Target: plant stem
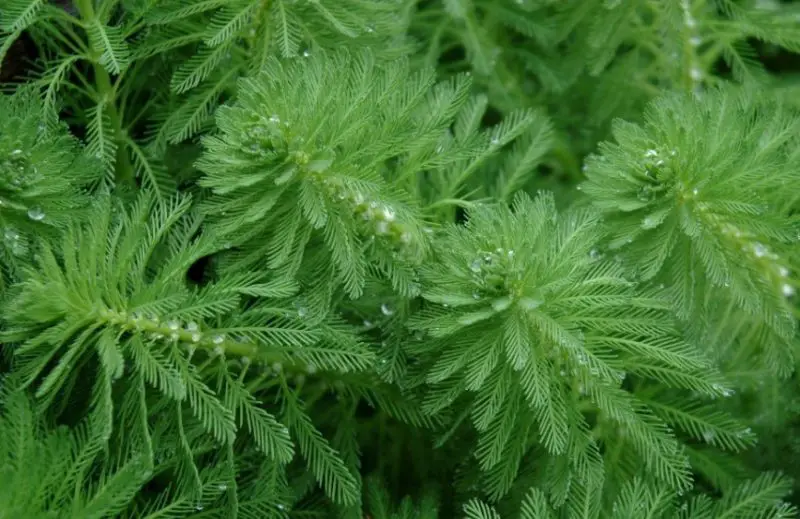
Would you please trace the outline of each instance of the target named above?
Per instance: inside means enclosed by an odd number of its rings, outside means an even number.
[[[90,47],[90,54],[95,80],[95,85],[98,102],[105,105],[104,112],[109,116],[113,132],[113,138],[117,144],[117,148],[115,164],[115,184],[120,185],[127,185],[135,187],[135,175],[129,157],[126,152],[125,130],[122,123],[122,119],[116,105],[116,89],[107,70],[99,62],[99,57]],[[93,0],[76,0],[75,4],[83,23],[87,25],[95,22],[96,15],[93,4]]]

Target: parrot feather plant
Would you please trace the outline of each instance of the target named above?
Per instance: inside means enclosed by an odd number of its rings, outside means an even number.
[[[797,2],[773,0],[201,0],[0,0],[0,472],[0,519],[784,519],[800,517],[800,389],[797,385],[800,248],[800,14]]]

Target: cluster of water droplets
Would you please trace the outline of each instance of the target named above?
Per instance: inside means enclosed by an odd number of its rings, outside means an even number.
[[[21,148],[13,148],[0,164],[0,186],[4,190],[19,193],[41,180],[41,175],[37,167],[31,160],[28,152]],[[11,207],[17,210],[23,210],[32,221],[40,222],[45,219],[45,213],[40,206],[34,205],[26,207],[0,198],[0,207]]]
[[[185,344],[191,358],[199,347],[208,352],[211,357],[224,357],[229,351],[234,353],[240,367],[245,368],[254,365],[264,373],[271,373],[274,377],[285,370],[282,362],[255,362],[258,347],[245,337],[231,335],[210,330],[203,330],[200,324],[194,321],[182,322],[177,319],[161,320],[158,315],[135,312],[130,313],[106,309],[99,312],[100,316],[112,324],[144,333],[151,340]],[[302,368],[292,367],[293,382],[298,385],[304,383],[306,375],[315,375],[318,369],[314,364],[306,363]],[[298,306],[298,313],[307,312],[304,306]]]
[[[767,277],[780,287],[781,294],[786,297],[791,297],[795,295],[796,291],[795,287],[790,283],[789,278],[790,271],[786,266],[782,264],[779,256],[773,252],[765,245],[756,241],[744,243],[743,251],[756,261],[764,265]]]
[[[257,119],[250,124],[243,137],[244,151],[252,155],[265,156],[269,153],[276,151],[288,151],[288,144],[285,137],[285,132],[289,125],[288,121],[282,121],[280,117],[276,114],[267,115],[258,115]]]
[[[0,175],[2,175],[3,188],[12,191],[18,192],[22,191],[41,178],[40,172],[35,164],[31,161],[30,154],[20,147],[12,149],[0,163]]]
[[[396,210],[391,204],[371,199],[358,190],[331,179],[325,179],[325,184],[332,197],[347,206],[348,210],[366,226],[366,234],[386,239],[398,246],[405,247],[411,244],[413,240],[412,235],[405,224],[399,219]]]
[[[692,13],[691,9],[690,0],[681,0],[681,8],[683,13],[684,31],[687,36],[687,40],[689,47],[689,60],[687,64],[689,72],[688,73],[693,85],[693,89],[698,89],[703,81],[704,74],[698,62],[697,49],[703,42],[698,30],[698,24]]]
[[[775,253],[766,245],[756,240],[750,233],[743,231],[734,225],[727,223],[720,224],[720,230],[723,235],[739,244],[741,250],[751,261],[761,266],[767,280],[778,288],[781,294],[786,297],[795,296],[796,290],[790,279],[790,270],[784,263],[779,255]]]
[[[644,154],[642,158],[643,167],[641,175],[636,175],[641,184],[636,194],[638,200],[644,203],[648,203],[654,200],[657,195],[666,189],[665,182],[670,177],[671,169],[670,158],[677,155],[677,150],[673,149],[667,154],[655,149],[648,149]]]
[[[522,273],[516,258],[516,252],[512,249],[506,249],[501,246],[490,252],[480,251],[467,265],[476,288],[472,297],[477,301],[485,297],[501,295],[512,292],[514,288],[513,283],[522,279]]]
[[[4,230],[3,239],[4,247],[13,255],[17,257],[21,257],[26,255],[28,251],[28,246],[26,240],[13,228],[9,227]]]

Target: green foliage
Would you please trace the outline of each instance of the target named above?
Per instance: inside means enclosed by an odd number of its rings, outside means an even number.
[[[613,232],[607,247],[624,252],[640,278],[668,283],[670,296],[682,316],[687,317],[708,303],[719,304],[719,298],[730,298],[734,304],[768,327],[764,357],[774,371],[787,374],[793,365],[796,321],[787,298],[795,293],[793,250],[800,228],[800,219],[792,213],[795,195],[787,187],[800,181],[800,155],[796,152],[798,124],[796,114],[784,107],[752,100],[752,94],[713,90],[694,100],[677,94],[661,98],[647,109],[643,126],[619,121],[613,131],[616,143],[601,144],[601,154],[587,160],[587,181],[582,187],[596,208],[608,215]],[[710,289],[716,297],[707,301]]]
[[[488,472],[484,483],[496,498],[506,493],[523,457],[537,443],[545,449],[536,457],[553,462],[563,456],[572,458],[570,470],[582,473],[598,462],[604,444],[630,447],[655,478],[680,489],[688,484],[690,466],[664,422],[623,382],[629,374],[636,377],[636,387],[653,378],[665,387],[681,388],[712,399],[727,393],[710,362],[683,340],[673,325],[668,302],[654,294],[637,293],[618,264],[595,257],[591,251],[601,237],[597,212],[579,211],[558,215],[551,195],[541,194],[535,200],[518,196],[512,211],[502,208],[481,208],[471,212],[466,226],[451,226],[437,242],[435,261],[422,268],[423,298],[433,304],[411,319],[410,325],[432,337],[407,352],[425,366],[425,382],[433,387],[423,407],[432,414],[452,404],[455,398],[472,393],[470,417],[480,436],[474,453],[482,470]],[[683,408],[688,420],[695,420],[694,409]],[[738,448],[745,443],[734,437],[728,446]],[[699,416],[710,411],[697,409]]]
[[[434,202],[462,197],[471,175],[491,154],[523,132],[536,118],[529,112],[514,114],[497,127],[476,132],[484,106],[477,100],[468,100],[469,83],[463,76],[435,85],[432,69],[412,74],[404,61],[381,65],[370,52],[352,56],[345,52],[326,56],[319,53],[305,61],[286,63],[271,59],[258,75],[241,83],[237,103],[219,109],[217,124],[222,133],[204,138],[205,151],[197,165],[204,175],[198,183],[212,191],[204,210],[218,222],[214,230],[241,247],[234,269],[263,263],[292,279],[300,269],[313,270],[317,281],[326,292],[341,285],[351,298],[361,295],[370,270],[388,279],[401,295],[410,296],[416,293],[410,267],[423,261],[429,244],[422,225],[431,218]],[[314,257],[306,259],[305,249],[314,243]],[[328,254],[320,258],[320,248]]]
[[[497,519],[772,519],[798,517],[800,399],[797,273],[800,269],[800,66],[800,11],[796,2],[772,0],[198,0],[0,0],[0,463],[0,518],[180,519],[184,518]]]
[[[43,110],[35,92],[23,90],[14,95],[0,97],[0,209],[0,222],[3,232],[1,265],[4,285],[17,277],[19,267],[31,259],[30,249],[36,235],[53,235],[56,229],[64,228],[75,213],[87,205],[87,188],[100,177],[99,166],[80,149],[77,142],[51,112]]]
[[[6,439],[0,452],[2,487],[0,491],[0,506],[2,517],[59,519],[64,518],[98,518],[112,516],[125,509],[149,474],[145,456],[134,457],[114,467],[113,463],[106,463],[98,474],[95,465],[104,449],[103,438],[92,432],[99,428],[89,420],[71,430],[65,427],[48,429],[37,414],[27,395],[4,386],[3,391],[4,410],[0,422],[0,430]]]

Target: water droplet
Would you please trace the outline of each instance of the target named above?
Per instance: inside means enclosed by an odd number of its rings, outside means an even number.
[[[651,229],[657,226],[657,220],[649,216],[647,216],[642,222],[642,227],[645,229]]]
[[[493,137],[490,142],[491,142],[492,145],[496,145],[495,146],[500,144],[500,139],[497,137]]]
[[[217,345],[221,345],[225,340],[225,337],[222,335],[216,335],[212,338],[212,342]]]
[[[759,243],[755,243],[753,246],[753,251],[756,256],[757,257],[761,257],[765,256],[768,252],[768,250],[763,244]]]
[[[282,368],[282,364],[279,362],[277,362],[272,365],[272,370],[276,373],[277,373],[281,372]]]
[[[791,297],[795,295],[796,291],[794,287],[788,284],[783,284],[782,287],[782,291],[783,295],[787,297]]]
[[[482,264],[480,259],[475,259],[470,263],[469,267],[472,272],[477,273],[481,272],[481,270]]]
[[[174,320],[170,320],[167,325],[169,329],[175,331],[179,329],[180,328],[180,324],[176,321]]]
[[[366,32],[369,33],[374,33],[375,31],[374,27],[370,25],[369,24],[366,28]]]
[[[712,443],[712,442],[715,438],[715,432],[711,430],[707,430],[702,433],[704,439],[706,443]]]
[[[650,150],[647,150],[644,156],[647,157],[654,157],[658,155],[658,154],[657,150],[653,149],[648,149]]]
[[[598,249],[594,248],[590,250],[589,255],[590,259],[593,260],[599,260],[602,256],[601,252]]]
[[[298,317],[302,318],[306,317],[308,313],[308,309],[301,305],[299,305],[295,308],[297,308],[297,313]]]
[[[197,504],[195,507],[196,510],[198,511],[202,511],[204,508],[205,507],[201,504]]]
[[[199,333],[193,333],[191,337],[191,340],[196,343],[201,341],[200,340],[202,339],[202,335]]]
[[[316,365],[312,364],[308,364],[306,367],[306,371],[309,375],[313,375],[317,372],[317,368]]]
[[[692,36],[689,41],[692,46],[697,47],[701,45],[702,43],[702,38],[698,36]]]
[[[637,196],[638,199],[643,202],[648,202],[652,200],[653,194],[649,187],[645,186],[638,191]]]
[[[199,327],[197,323],[193,321],[190,321],[186,326],[186,330],[190,332],[198,331]]]
[[[697,195],[699,194],[699,190],[698,188],[694,188],[692,191],[692,194],[696,196]]]
[[[274,124],[280,123],[280,119],[278,115],[276,114],[274,114],[270,116],[269,121]]]
[[[29,209],[27,214],[30,219],[34,221],[41,221],[45,218],[45,214],[40,207],[36,206]]]
[[[782,277],[787,277],[789,273],[789,271],[786,267],[780,266],[778,269],[779,275]]]
[[[690,76],[692,80],[697,81],[701,80],[703,76],[703,75],[702,71],[698,68],[696,67],[692,67],[690,71]]]
[[[226,484],[222,484],[218,485],[218,490],[222,491],[226,491],[228,487],[227,486]]]
[[[394,311],[389,304],[385,303],[381,304],[381,310],[382,314],[386,316],[389,316],[393,315]]]
[[[479,292],[475,291],[472,295],[473,299],[478,300],[482,299],[481,298],[481,296]]]
[[[311,54],[309,50],[304,50],[302,54],[304,58],[305,57],[309,57]]]
[[[223,356],[225,352],[224,348],[221,346],[216,346],[212,351],[213,355],[216,356]]]

